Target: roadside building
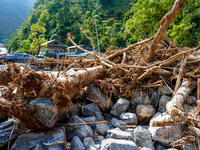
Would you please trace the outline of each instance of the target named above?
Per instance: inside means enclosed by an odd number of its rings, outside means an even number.
[[[40,54],[42,54],[49,57],[53,57],[56,58],[56,55],[59,53],[63,53],[67,51],[67,49],[66,51],[67,45],[64,44],[58,40],[55,39],[55,40],[48,41],[42,44],[41,45]]]

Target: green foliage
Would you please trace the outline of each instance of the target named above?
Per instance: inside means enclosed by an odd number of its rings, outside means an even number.
[[[37,24],[34,24],[31,26],[30,33],[28,40],[29,39],[32,41],[30,45],[30,52],[35,54],[38,55],[40,51],[41,44],[47,41],[44,36],[44,34],[46,31],[47,30],[43,27]]]
[[[106,21],[107,25],[111,26],[115,23],[115,19],[113,18],[111,18]]]
[[[164,16],[171,8],[174,3],[174,1],[170,0],[150,0],[152,1],[146,0],[138,0],[137,3],[133,4],[133,6],[131,10],[127,12],[124,16],[124,28],[125,26],[124,37],[128,34],[132,35],[127,39],[127,44],[130,44],[141,38],[143,39],[154,35],[157,31],[160,25],[159,22]],[[182,47],[186,46],[193,47],[197,45],[199,40],[200,40],[200,1],[198,0],[190,0],[185,4],[182,10],[179,14],[178,16],[170,26],[167,31],[167,34],[172,38],[176,45]]]
[[[30,47],[31,41],[29,40],[23,40],[23,42],[22,40],[20,44],[21,50],[22,53],[26,53],[30,54],[31,50],[30,52]]]
[[[104,51],[109,47],[116,48],[121,48],[125,47],[129,44],[135,43],[140,38],[144,39],[154,35],[157,31],[160,25],[159,22],[163,17],[171,8],[173,6],[174,0],[127,0],[122,2],[121,0],[37,0],[32,11],[27,19],[17,31],[16,33],[11,36],[11,40],[8,42],[7,47],[10,50],[20,50],[27,53],[33,52],[37,54],[41,43],[45,42],[47,38],[48,40],[57,39],[69,46],[73,44],[67,43],[66,38],[67,33],[70,32],[74,41],[78,44],[86,44],[91,46],[91,42],[81,33],[80,28],[83,28],[84,32],[91,38],[92,38],[97,50],[97,37],[94,17],[95,15],[99,41],[101,50]],[[172,23],[167,31],[168,36],[170,36],[179,47],[187,46],[194,47],[200,39],[200,0],[189,0],[184,6],[178,17]]]

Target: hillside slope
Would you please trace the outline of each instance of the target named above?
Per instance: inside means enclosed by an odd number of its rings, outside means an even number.
[[[30,11],[28,10],[31,9],[32,9],[34,4],[35,0],[25,0],[27,1],[21,0],[1,0],[0,3],[0,40],[1,43],[3,39],[8,38],[9,38],[10,34],[16,31],[16,30],[25,20],[28,16]]]

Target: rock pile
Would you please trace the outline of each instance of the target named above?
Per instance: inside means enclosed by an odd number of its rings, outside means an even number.
[[[83,101],[78,103],[74,103],[68,111],[62,115],[58,125],[49,130],[41,131],[28,130],[24,133],[20,134],[18,127],[13,119],[8,119],[4,116],[0,116],[1,121],[0,124],[0,147],[6,149],[9,145],[12,150],[22,149],[57,150],[63,150],[67,149],[76,150],[146,150],[176,150],[170,143],[173,141],[177,141],[181,139],[181,136],[186,127],[181,125],[162,127],[152,127],[152,121],[158,121],[167,120],[171,118],[165,111],[165,105],[171,98],[172,94],[166,86],[159,88],[157,92],[141,97],[139,91],[135,91],[136,95],[134,99],[128,100],[120,97],[115,103],[111,105],[109,110],[100,109],[101,104],[90,103],[87,101]],[[196,103],[196,99],[195,95],[190,95],[187,99],[185,105],[192,107]],[[196,142],[190,145],[182,146],[183,150],[193,150],[194,148],[198,149]],[[94,87],[90,87],[94,90],[100,92],[92,93],[93,96],[98,97],[103,97],[101,90]],[[91,124],[87,125],[87,122],[97,122],[107,120],[107,124]],[[64,123],[86,123],[83,125],[77,125],[69,126]],[[44,100],[43,104],[47,103],[49,108],[48,100]],[[49,122],[48,118],[43,118],[45,122]],[[37,114],[39,118],[41,114]],[[41,113],[43,111],[41,106]],[[156,103],[158,105],[152,105]]]

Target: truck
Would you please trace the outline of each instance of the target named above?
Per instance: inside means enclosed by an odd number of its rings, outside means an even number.
[[[34,58],[35,57],[29,54],[17,53],[13,55],[6,55],[2,56],[2,60],[5,62],[9,62],[14,63],[16,62],[21,63],[25,63],[33,57],[35,61],[36,60],[38,59]]]

